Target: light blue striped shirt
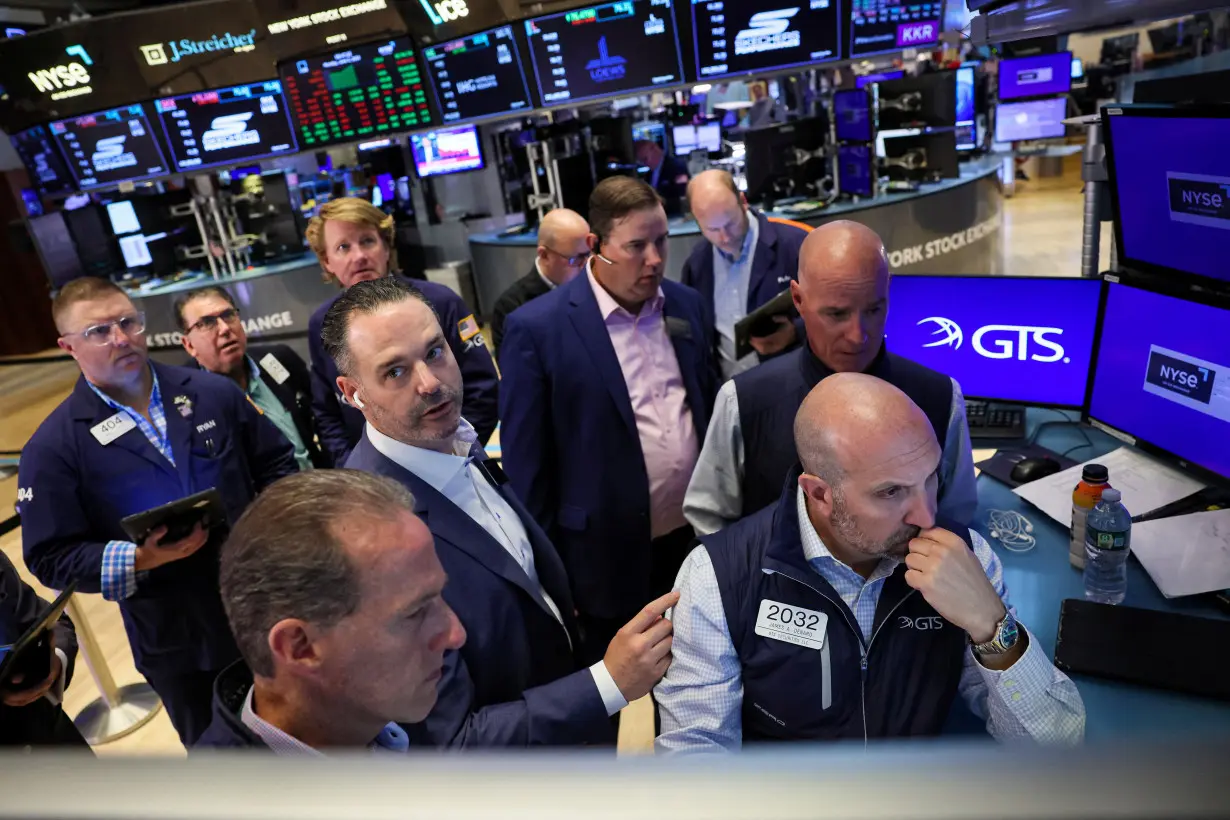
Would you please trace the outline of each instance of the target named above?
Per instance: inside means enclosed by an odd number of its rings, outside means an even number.
[[[716,577],[707,549],[696,548],[684,562],[675,585],[682,595],[672,614],[673,629],[672,664],[653,692],[661,713],[661,733],[654,744],[659,753],[737,750],[742,744],[742,697],[741,666],[729,633]],[[1048,744],[1075,744],[1084,739],[1085,709],[1074,684],[1053,665],[1032,635],[1026,651],[1008,670],[996,671],[983,667],[967,649],[958,692],[975,714],[986,719],[988,732],[999,741],[1028,740]],[[821,541],[807,515],[805,498],[800,488],[797,501],[803,551],[812,569],[832,586],[853,613],[865,640],[869,640],[883,584],[900,562],[885,557],[866,580],[833,556]],[[975,553],[994,589],[1015,617],[1003,579],[1002,564],[982,535],[970,530]]]
[[[718,335],[719,362],[724,380],[749,369],[759,363],[759,358],[754,351],[740,359],[736,359],[734,325],[747,315],[747,304],[751,273],[759,235],[759,221],[753,212],[745,211],[749,226],[739,257],[734,258],[713,246],[715,329]]]
[[[323,756],[322,752],[304,743],[261,718],[253,709],[253,688],[249,689],[241,713],[241,721],[277,755],[292,756]],[[409,736],[398,724],[389,722],[366,748],[372,751],[406,753],[409,749]]]

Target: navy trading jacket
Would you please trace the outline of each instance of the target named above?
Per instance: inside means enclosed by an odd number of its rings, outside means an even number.
[[[421,291],[434,310],[463,377],[462,414],[475,429],[482,443],[488,440],[498,424],[498,404],[499,376],[473,313],[461,298],[446,286],[428,281],[405,279],[406,283]],[[335,465],[341,465],[362,435],[365,419],[360,411],[341,402],[336,386],[337,368],[324,348],[321,335],[325,315],[341,292],[316,309],[309,320],[309,339],[312,379],[312,406],[321,447],[328,451]]]
[[[160,384],[174,466],[151,444],[136,426],[103,445],[91,430],[116,415],[81,376],[70,396],[45,419],[23,450],[19,468],[19,501],[25,562],[33,574],[45,585],[59,590],[75,579],[80,593],[100,593],[103,552],[108,541],[130,541],[120,523],[123,518],[216,486],[224,502],[228,524],[233,524],[259,491],[279,478],[297,471],[291,445],[272,423],[263,417],[230,379],[200,370],[151,363]],[[229,528],[219,527],[212,532],[209,544],[190,557],[137,574],[136,592],[118,603],[138,671],[147,677],[219,669],[238,657],[218,593],[218,550]]]

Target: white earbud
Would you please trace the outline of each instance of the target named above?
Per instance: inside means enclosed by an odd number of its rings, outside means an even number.
[[[365,406],[358,391],[353,394],[353,401],[356,407],[364,410]]]

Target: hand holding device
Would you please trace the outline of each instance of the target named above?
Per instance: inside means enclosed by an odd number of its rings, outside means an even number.
[[[753,335],[749,338],[749,342],[753,349],[761,356],[772,356],[784,350],[797,340],[797,332],[793,324],[786,316],[776,315],[771,318],[777,327],[771,332],[765,335]],[[752,329],[753,334],[757,328]]]
[[[645,606],[636,616],[617,632],[609,645],[603,661],[620,691],[629,703],[646,695],[663,676],[670,665],[673,627],[672,622],[664,617],[665,613],[679,601],[680,592],[672,591]]]
[[[977,557],[968,547],[960,536],[941,528],[930,528],[909,542],[909,551],[905,559],[907,570],[904,581],[911,587],[919,591],[927,602],[946,620],[968,633],[973,643],[980,644],[992,640],[1007,609],[987,577]]]
[[[186,537],[174,542],[162,543],[161,539],[168,533],[165,525],[158,527],[150,533],[136,551],[135,568],[139,571],[149,570],[193,555],[207,543],[210,533],[199,521]]]
[[[28,654],[22,668],[17,669],[6,679],[0,682],[0,702],[9,707],[21,708],[31,704],[44,696],[55,684],[61,675],[62,669],[60,658],[54,651],[54,633],[50,630],[45,630],[36,651]],[[37,682],[31,685],[32,680]]]

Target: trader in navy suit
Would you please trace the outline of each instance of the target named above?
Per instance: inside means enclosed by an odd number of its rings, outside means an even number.
[[[306,236],[326,275],[339,283],[344,289],[362,281],[384,277],[396,269],[393,218],[368,202],[357,198],[339,198],[326,203],[308,225]],[[465,378],[464,412],[485,443],[498,425],[498,397],[499,377],[475,317],[464,301],[446,286],[421,280],[414,285],[425,295],[439,317],[449,345]],[[336,465],[342,464],[363,433],[363,415],[354,408],[342,404],[336,392],[337,369],[319,342],[324,317],[337,296],[321,305],[309,319],[309,348],[313,381],[312,405],[320,441]]]
[[[590,656],[594,657],[645,600],[668,591],[695,535],[682,513],[683,498],[709,418],[717,384],[712,337],[698,293],[664,278],[668,224],[660,199],[650,186],[630,177],[611,177],[596,186],[589,203],[593,255],[584,274],[509,316],[500,360],[504,381],[501,393],[503,463],[515,491],[564,557]]]
[[[715,323],[718,360],[725,380],[799,344],[806,335],[800,318],[774,317],[778,328],[769,335],[749,338],[754,352],[736,357],[734,324],[790,287],[798,275],[799,251],[809,230],[753,211],[727,171],[712,169],[697,175],[688,186],[688,204],[702,234],[684,264],[680,281],[700,292]]]
[[[18,512],[21,516],[25,562],[44,585],[59,590],[76,580],[80,592],[97,593],[118,602],[137,668],[159,694],[182,741],[189,746],[209,722],[212,680],[237,654],[218,595],[217,558],[225,527],[207,531],[199,527],[175,543],[161,543],[166,528],[158,527],[139,544],[131,541],[120,520],[214,487],[220,492],[228,524],[236,521],[257,492],[280,477],[297,471],[290,444],[229,379],[208,372],[148,362],[143,316],[121,290],[107,280],[89,277],[73,281],[60,291],[52,307],[62,346],[77,362],[83,372],[72,393],[43,422],[23,450],[19,470]]]
[[[367,417],[365,432],[345,466],[386,476],[403,484],[415,497],[414,512],[429,528],[449,580],[443,595],[469,634],[464,648],[446,655],[438,702],[425,721],[410,730],[412,741],[455,746],[510,746],[614,743],[612,717],[630,701],[645,695],[669,665],[671,623],[661,616],[677,599],[672,593],[643,608],[604,649],[604,656],[587,669],[578,662],[579,636],[566,571],[550,542],[486,458],[471,425],[461,417],[462,376],[438,322],[423,296],[396,278],[357,284],[334,304],[325,319],[323,340],[341,373],[337,387]]]

